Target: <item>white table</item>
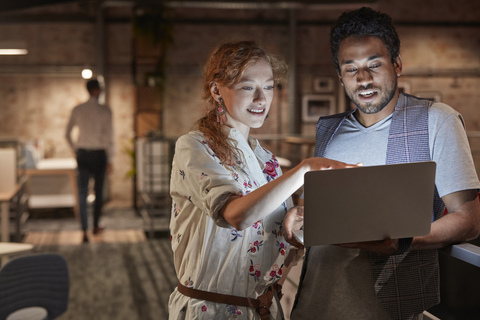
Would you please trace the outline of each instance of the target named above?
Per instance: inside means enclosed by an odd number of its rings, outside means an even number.
[[[4,242],[0,242],[0,257],[6,256],[18,253],[27,252],[32,250],[34,245],[25,243]]]
[[[74,212],[77,219],[79,219],[79,213],[78,190],[76,179],[77,164],[75,158],[52,158],[50,159],[43,159],[39,161],[35,169],[27,169],[25,174],[29,177],[36,176],[52,177],[62,175],[67,176],[70,182],[71,193],[67,194],[64,193],[44,194],[39,195],[30,193],[29,205],[34,208],[44,208],[60,206],[61,207],[68,207],[73,206]]]
[[[4,242],[0,242],[0,266],[3,266],[9,260],[9,256],[15,254],[31,251],[33,249],[33,245],[31,244],[22,243]]]

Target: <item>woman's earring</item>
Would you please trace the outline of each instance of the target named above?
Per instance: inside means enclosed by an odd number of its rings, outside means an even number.
[[[217,122],[219,122],[221,124],[227,123],[228,120],[226,114],[226,108],[224,104],[224,102],[222,98],[219,98],[219,100],[217,103],[216,108]]]
[[[266,122],[269,116],[268,112],[264,120],[264,122]]]

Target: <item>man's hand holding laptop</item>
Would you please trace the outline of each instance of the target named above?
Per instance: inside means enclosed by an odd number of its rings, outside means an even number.
[[[300,249],[304,249],[303,239],[300,239],[294,232],[294,231],[303,229],[304,215],[303,206],[297,206],[289,210],[283,221],[284,236],[287,242],[293,246]],[[391,255],[398,251],[399,243],[399,239],[386,239],[379,241],[372,241],[338,244],[338,246],[349,248],[360,249],[381,254]]]

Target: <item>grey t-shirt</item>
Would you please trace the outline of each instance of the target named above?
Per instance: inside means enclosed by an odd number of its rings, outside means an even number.
[[[375,294],[368,252],[356,249],[348,249],[335,246],[315,246],[310,249],[307,271],[302,284],[302,289],[296,307],[293,311],[291,319],[354,319],[385,320],[390,318],[382,308]],[[459,113],[443,103],[434,103],[429,112],[429,143],[431,159],[437,163],[436,184],[440,196],[463,190],[480,188],[464,127]],[[351,114],[338,130],[326,151],[325,157],[353,164],[361,162],[366,166],[385,164],[388,136],[392,115],[365,129]]]

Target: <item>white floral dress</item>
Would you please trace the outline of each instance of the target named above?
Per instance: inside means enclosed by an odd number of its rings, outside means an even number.
[[[285,214],[292,205],[290,198],[267,217],[242,231],[236,230],[217,215],[230,195],[245,195],[281,175],[281,170],[275,157],[270,152],[259,145],[258,141],[252,138],[247,142],[237,129],[230,129],[229,136],[238,142],[237,147],[242,150],[247,164],[243,168],[235,166],[232,171],[227,170],[209,146],[201,133],[196,130],[179,138],[177,142],[172,169],[170,193],[173,201],[170,228],[176,273],[181,284],[197,289],[224,294],[255,298],[264,293],[267,288],[281,278],[283,263],[289,247],[283,236],[281,224]],[[176,290],[170,295],[169,308],[170,319],[256,319],[260,318],[254,309],[240,306],[220,304],[190,298],[181,294]],[[275,300],[270,309],[272,319],[283,319],[279,302]]]

